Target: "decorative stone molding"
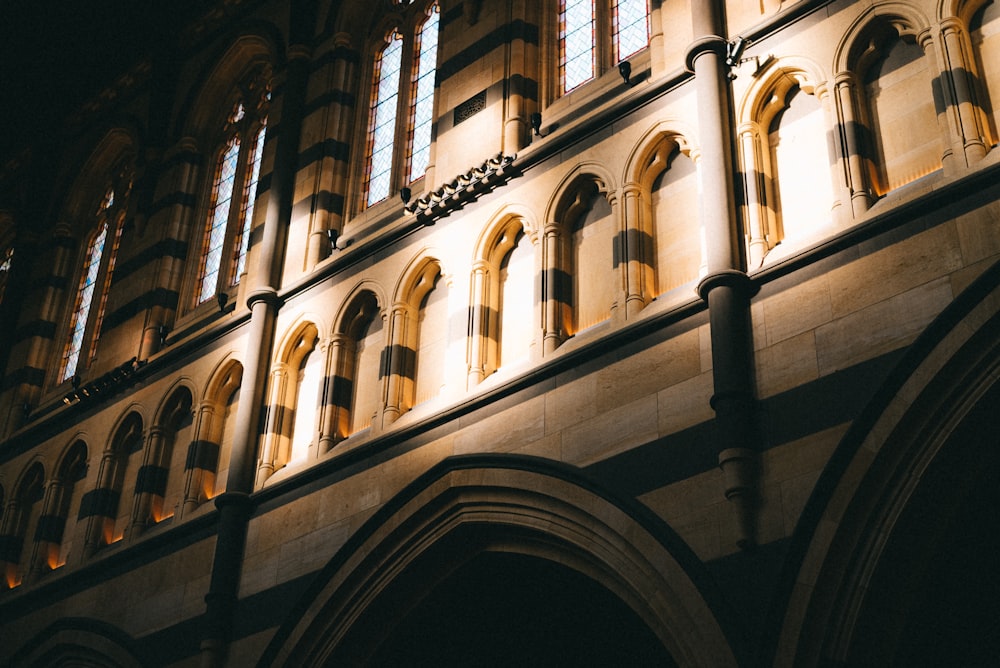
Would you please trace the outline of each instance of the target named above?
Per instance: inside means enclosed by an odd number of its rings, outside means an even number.
[[[430,193],[426,196],[405,204],[404,209],[408,214],[416,215],[427,222],[443,217],[495,188],[510,179],[515,174],[511,168],[516,156],[499,153],[480,165],[472,168]]]

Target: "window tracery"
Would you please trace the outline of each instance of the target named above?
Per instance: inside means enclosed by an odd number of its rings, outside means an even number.
[[[440,10],[436,2],[427,6],[424,17],[411,33],[397,27],[391,31],[374,59],[371,100],[368,113],[369,121],[365,144],[364,197],[365,206],[369,207],[388,198],[392,192],[423,177],[430,163]]]
[[[88,240],[86,253],[77,288],[62,357],[58,379],[62,382],[74,376],[82,365],[86,366],[95,355],[122,231],[123,203],[131,184],[127,179],[121,179],[119,189],[124,191],[116,198],[116,186],[109,187],[96,212],[96,226]]]
[[[647,47],[649,42],[649,9],[647,0],[572,0],[560,0],[558,38],[559,46],[559,79],[560,93],[568,93]]]
[[[4,302],[3,301],[12,268],[14,249],[12,245],[0,249],[0,303]]]
[[[270,99],[269,87],[260,74],[243,86],[241,98],[235,103],[223,129],[221,146],[216,154],[202,242],[197,283],[196,305],[236,286],[245,270],[267,123],[267,111]]]

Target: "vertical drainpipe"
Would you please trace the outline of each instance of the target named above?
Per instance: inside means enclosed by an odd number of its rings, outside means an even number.
[[[695,75],[701,149],[702,188],[701,218],[705,233],[707,274],[698,285],[699,296],[708,303],[712,353],[714,390],[711,403],[716,415],[715,425],[720,465],[724,475],[726,498],[733,504],[736,515],[737,545],[742,549],[749,549],[755,544],[759,467],[759,434],[757,426],[750,302],[757,289],[742,268],[735,201],[730,90],[726,60],[727,45],[721,0],[706,0],[691,3],[695,41],[687,52],[687,66]]]
[[[240,401],[238,405],[227,488],[215,501],[219,512],[216,547],[206,604],[201,647],[201,665],[207,668],[216,668],[224,665],[237,599],[251,505],[261,410],[263,405],[279,300],[276,288],[279,284],[284,256],[284,242],[291,215],[301,127],[304,111],[310,55],[306,46],[309,34],[299,30],[290,35],[274,164],[262,239],[259,245],[257,271],[249,275],[255,277],[247,298],[250,315]],[[312,2],[291,2],[291,11],[305,13]]]

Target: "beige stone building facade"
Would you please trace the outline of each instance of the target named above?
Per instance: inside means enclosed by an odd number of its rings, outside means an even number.
[[[1000,479],[1000,9],[993,0],[793,1],[761,0],[237,0],[212,4],[68,120],[54,161],[35,160],[30,147],[0,170],[0,666],[646,665],[710,666],[987,665],[1000,653],[997,484]]]

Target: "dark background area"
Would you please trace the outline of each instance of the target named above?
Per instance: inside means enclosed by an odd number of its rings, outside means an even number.
[[[91,2],[72,2],[68,0],[6,0],[0,4],[0,89],[3,93],[0,103],[0,167],[26,147],[57,140],[64,120],[118,77],[156,49],[170,48],[178,30],[192,14],[211,5],[207,0],[164,0],[157,2],[146,0],[98,0]]]

